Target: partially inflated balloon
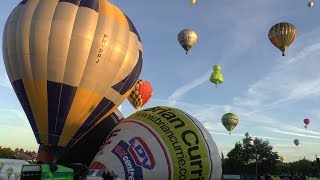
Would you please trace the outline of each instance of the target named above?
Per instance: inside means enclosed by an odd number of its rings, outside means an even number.
[[[231,113],[227,113],[223,115],[221,120],[223,125],[224,125],[224,126],[229,132],[230,135],[231,133],[231,131],[237,126],[238,122],[238,118],[236,114]]]
[[[300,140],[299,139],[295,139],[294,142],[294,143],[297,147],[300,143]]]
[[[268,35],[269,39],[274,46],[278,48],[282,52],[282,56],[285,56],[285,52],[287,48],[291,45],[295,38],[297,33],[296,30],[295,26],[290,23],[286,22],[282,22],[277,24],[276,24],[270,28]]]
[[[86,133],[110,114],[126,99],[139,76],[142,66],[142,45],[139,35],[131,21],[116,7],[105,0],[23,0],[12,12],[8,18],[3,32],[3,55],[8,76],[15,92],[27,116],[38,143],[52,147],[71,147]]]
[[[140,110],[142,106],[143,106],[149,101],[153,94],[153,90],[151,85],[148,81],[142,80],[138,80],[136,84],[128,97],[128,99],[131,104],[135,109]]]
[[[196,42],[197,40],[197,35],[195,31],[191,29],[183,29],[183,30],[179,32],[178,36],[178,40],[181,46],[186,50],[186,55],[188,52]]]
[[[210,81],[215,84],[216,84],[216,86],[217,88],[217,85],[223,83],[224,79],[223,81],[223,76],[222,74],[220,65],[216,65],[213,67],[213,71],[210,77]]]
[[[210,134],[199,121],[181,110],[169,107],[159,106],[136,112],[117,125],[97,154],[89,168],[96,169],[106,169],[106,171],[112,172],[121,179],[145,179],[162,180],[195,179],[212,180],[220,179],[222,174],[221,161],[219,152]]]

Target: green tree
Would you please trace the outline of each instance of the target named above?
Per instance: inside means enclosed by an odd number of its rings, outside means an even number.
[[[259,175],[260,174],[270,173],[274,171],[279,158],[277,152],[272,152],[273,148],[268,141],[264,141],[258,138],[252,139],[247,132],[242,142],[235,143],[235,146],[227,155],[228,158],[223,162],[223,166],[224,170],[231,171],[235,173],[250,174],[255,174],[257,169]]]

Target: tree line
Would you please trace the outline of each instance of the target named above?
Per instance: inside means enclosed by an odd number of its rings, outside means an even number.
[[[247,132],[242,142],[236,142],[234,148],[228,152],[226,159],[222,153],[222,165],[224,174],[239,174],[243,176],[251,175],[254,176],[256,175],[261,176],[268,174],[278,175],[299,176],[307,176],[320,177],[320,165],[319,158],[315,158],[315,160],[311,161],[304,158],[304,159],[298,161],[286,163],[282,161],[278,153],[273,151],[273,148],[268,141],[264,141],[258,138],[252,139]]]
[[[34,162],[36,161],[37,153],[35,151],[31,151],[25,150],[21,148],[17,148],[13,150],[10,148],[0,146],[0,158],[14,159],[18,159],[25,160],[29,162]]]

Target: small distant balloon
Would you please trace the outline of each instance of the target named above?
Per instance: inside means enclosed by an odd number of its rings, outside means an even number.
[[[307,128],[310,122],[310,120],[308,119],[304,119],[304,122],[305,126],[303,127]]]
[[[216,84],[216,86],[217,88],[217,85],[223,83],[224,79],[223,81],[223,76],[221,72],[221,68],[220,65],[216,64],[218,65],[214,65],[213,67],[213,71],[210,77],[210,81],[215,84]]]
[[[139,111],[141,108],[143,106],[150,100],[153,94],[153,90],[151,85],[148,81],[144,80],[138,80],[136,84],[128,97],[128,99],[129,101],[136,110]]]
[[[269,39],[273,45],[279,49],[282,53],[282,56],[285,56],[285,52],[293,42],[296,36],[297,32],[297,31],[294,25],[290,23],[286,22],[282,22],[274,25],[270,28],[268,35]]]
[[[307,4],[309,8],[311,8],[315,5],[314,4],[311,0],[310,2],[307,3],[309,4]]]
[[[299,147],[300,141],[299,139],[295,139],[294,142],[294,143],[297,147],[298,145]]]
[[[180,31],[178,35],[178,40],[181,46],[185,49],[187,55],[188,52],[196,42],[197,40],[197,35],[195,31],[191,29],[184,29]]]
[[[229,132],[230,135],[231,133],[231,131],[237,126],[238,122],[238,118],[236,114],[231,113],[227,113],[223,115],[221,119],[223,125]]]
[[[280,156],[280,160],[282,163],[285,159],[285,157],[284,156]]]
[[[196,0],[190,0],[190,4],[193,5],[196,3]]]

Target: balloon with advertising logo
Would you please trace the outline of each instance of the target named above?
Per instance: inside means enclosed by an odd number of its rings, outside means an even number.
[[[3,58],[7,73],[14,90],[25,112],[38,143],[46,149],[54,149],[58,151],[71,147],[87,133],[109,115],[126,99],[140,74],[142,66],[142,44],[138,33],[130,19],[117,7],[105,0],[23,0],[17,5],[8,18],[3,33]]]
[[[116,176],[121,179],[146,179],[161,180],[165,179],[169,180],[182,179],[201,179],[205,180],[214,179],[220,179],[222,174],[221,161],[218,149],[210,134],[199,121],[190,115],[178,109],[164,106],[158,106],[139,111],[131,115],[116,126],[98,152],[90,166],[93,169],[103,169],[111,175]]]

